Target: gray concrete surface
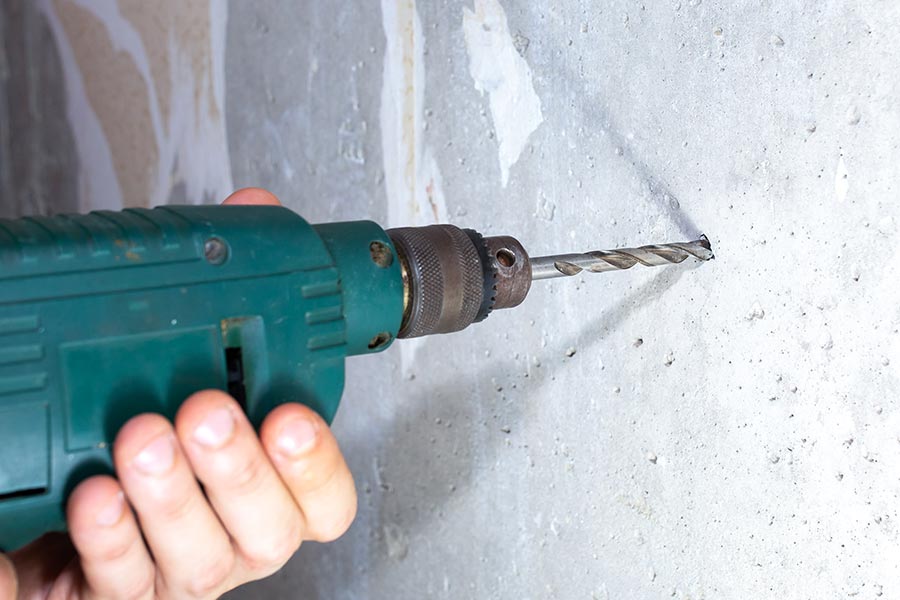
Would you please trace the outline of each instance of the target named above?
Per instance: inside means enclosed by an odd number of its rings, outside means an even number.
[[[266,185],[313,221],[370,217],[390,225],[440,216],[485,232],[515,234],[535,253],[678,240],[706,232],[718,258],[701,268],[629,272],[539,284],[523,306],[456,335],[395,347],[382,356],[349,362],[346,394],[335,425],[360,489],[360,513],[350,532],[335,544],[305,546],[280,574],[232,593],[233,598],[279,597],[330,598],[900,598],[900,479],[900,254],[898,168],[900,157],[900,7],[881,0],[805,2],[515,2],[500,0],[514,47],[527,65],[542,117],[503,184],[498,148],[509,114],[494,112],[491,93],[478,92],[462,20],[469,1],[381,3],[301,2],[230,2],[224,54],[225,116],[233,185]],[[407,104],[412,140],[399,136],[386,101],[407,83],[416,93]],[[397,175],[396,148],[416,162],[408,182]],[[423,65],[421,72],[395,70],[397,64]]]
[[[78,192],[75,180],[77,164],[71,130],[60,107],[65,104],[65,94],[61,81],[61,68],[56,46],[50,38],[48,27],[34,3],[24,0],[4,0],[0,5],[0,199],[0,218],[25,214],[46,214],[51,211],[76,210]]]

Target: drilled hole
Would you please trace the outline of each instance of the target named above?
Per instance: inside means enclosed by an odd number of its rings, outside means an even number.
[[[391,266],[393,262],[393,254],[389,246],[379,241],[373,241],[370,245],[370,254],[373,262],[381,268],[387,268]]]
[[[372,338],[367,346],[371,350],[376,350],[380,349],[384,347],[391,342],[392,338],[391,334],[388,332],[381,332]]]
[[[516,262],[516,258],[515,254],[511,251],[505,248],[497,251],[496,258],[499,264],[504,267],[508,268],[514,266]]]

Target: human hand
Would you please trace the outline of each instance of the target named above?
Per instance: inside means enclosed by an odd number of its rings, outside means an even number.
[[[258,437],[236,401],[221,391],[205,391],[192,395],[180,408],[173,424],[158,414],[135,416],[120,430],[112,447],[116,478],[98,475],[79,484],[69,498],[67,508],[69,536],[53,533],[6,557],[0,554],[0,600],[65,598],[96,599],[214,598],[242,584],[279,571],[304,540],[331,541],[344,533],[356,515],[357,497],[351,474],[326,423],[313,410],[298,404],[283,404],[266,416]],[[261,189],[245,189],[231,195],[225,204],[278,204],[277,198]]]

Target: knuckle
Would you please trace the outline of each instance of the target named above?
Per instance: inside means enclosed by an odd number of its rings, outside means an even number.
[[[228,553],[203,568],[194,570],[195,575],[190,579],[184,587],[186,592],[190,597],[204,599],[218,597],[224,590],[230,579],[235,566],[233,554]]]
[[[315,540],[323,543],[335,541],[347,532],[355,519],[357,508],[355,501],[350,508],[339,514],[332,520],[323,522],[322,524],[315,527]]]
[[[167,490],[168,494],[157,499],[156,504],[151,510],[167,521],[172,522],[182,521],[188,519],[195,508],[196,499],[193,494],[185,490],[177,492]]]
[[[340,471],[338,461],[326,457],[315,460],[310,460],[297,466],[295,472],[295,476],[300,492],[306,494],[314,493],[326,488],[331,485],[338,475]]]
[[[280,569],[298,550],[302,541],[302,527],[298,519],[272,539],[267,539],[265,544],[243,550],[243,554],[246,565],[253,572],[261,577],[269,575]]]
[[[225,482],[232,491],[243,494],[253,494],[259,491],[264,485],[266,481],[266,471],[263,456],[260,452],[254,452],[251,456],[244,460],[233,469],[228,471],[228,476]]]
[[[155,572],[151,569],[146,569],[144,573],[138,576],[129,576],[122,584],[122,588],[117,592],[122,600],[144,600],[153,596],[155,588]]]
[[[99,562],[106,563],[120,560],[124,558],[133,551],[140,540],[135,536],[129,536],[126,538],[120,539],[104,548],[100,549],[94,559]]]

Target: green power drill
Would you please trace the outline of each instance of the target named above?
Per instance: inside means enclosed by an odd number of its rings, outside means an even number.
[[[139,413],[156,412],[173,418],[179,404],[196,391],[212,388],[226,390],[238,400],[256,427],[278,403],[302,402],[331,422],[342,394],[345,357],[380,352],[396,339],[459,331],[487,317],[493,310],[517,306],[525,299],[533,280],[628,268],[638,263],[650,266],[713,258],[707,238],[685,243],[532,258],[512,236],[488,237],[449,225],[387,230],[367,221],[312,225],[287,208],[272,206],[171,206],[147,210],[101,211],[79,216],[32,217],[0,221],[0,549],[12,550],[43,533],[65,528],[64,501],[75,485],[90,475],[112,472],[109,444],[122,424]]]

